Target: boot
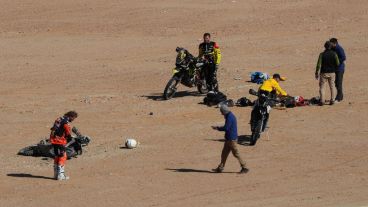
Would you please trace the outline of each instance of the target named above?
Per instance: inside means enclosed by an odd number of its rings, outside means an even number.
[[[65,175],[64,166],[60,165],[58,165],[58,171],[57,180],[68,180],[69,178],[69,177]]]
[[[216,168],[211,170],[214,172],[217,173],[222,173],[224,169],[224,167],[220,165]]]
[[[57,180],[58,174],[58,165],[56,164],[55,163],[53,167],[54,169],[54,179]]]
[[[243,174],[245,174],[250,170],[244,167],[242,167],[240,172],[238,173]]]
[[[213,87],[215,92],[219,92],[219,88],[217,83],[215,83]],[[217,81],[216,80],[216,82],[217,82]]]

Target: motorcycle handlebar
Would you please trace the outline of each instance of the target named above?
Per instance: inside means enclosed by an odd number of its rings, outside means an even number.
[[[270,98],[263,94],[262,95],[262,96],[268,99],[268,100],[278,102],[278,103],[282,101],[283,100],[278,99]],[[257,91],[253,90],[255,89],[250,89],[249,92],[249,94],[256,96],[259,96]]]
[[[256,96],[258,96],[258,93],[253,89],[249,89],[249,94]]]

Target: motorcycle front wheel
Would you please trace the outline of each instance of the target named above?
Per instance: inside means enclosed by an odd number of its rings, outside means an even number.
[[[255,145],[257,141],[260,137],[261,131],[262,131],[263,123],[263,119],[261,114],[258,114],[256,110],[253,110],[251,116],[251,128],[252,134],[250,138],[250,144],[251,146]]]
[[[179,80],[177,77],[173,76],[168,82],[164,90],[163,98],[166,100],[168,100],[172,98],[176,92],[177,88],[176,89],[177,84],[178,86]]]
[[[208,88],[205,80],[201,81],[197,84],[198,93],[199,92],[201,94],[207,94],[208,92]]]
[[[35,156],[36,152],[35,154],[36,148],[38,146],[28,146],[30,147],[26,147],[22,149],[18,152],[18,155],[29,156]]]

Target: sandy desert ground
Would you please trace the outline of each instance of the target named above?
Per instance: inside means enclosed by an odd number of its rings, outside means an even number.
[[[366,75],[368,51],[368,0],[205,0],[201,1],[189,0],[178,1],[172,0],[94,0],[39,0],[33,1],[1,0],[0,27],[0,206],[50,206],[206,206],[353,207],[368,205],[368,120],[368,84]],[[322,51],[324,41],[333,36],[338,38],[347,55],[345,82],[345,101],[334,106],[298,108],[272,111],[270,123],[270,141],[263,137],[256,147],[238,146],[251,172],[245,175],[236,174],[240,168],[235,159],[230,155],[224,174],[208,173],[219,163],[223,134],[212,130],[209,126],[224,123],[217,109],[198,104],[204,99],[193,90],[181,86],[179,96],[169,101],[160,100],[163,89],[171,74],[177,46],[185,47],[196,55],[203,32],[211,32],[221,48],[223,57],[219,74],[220,89],[233,99],[248,95],[248,90],[258,86],[247,82],[251,71],[279,72],[289,78],[281,86],[291,94],[309,98],[318,95],[318,83],[313,77],[318,54]],[[73,124],[93,138],[84,155],[67,163],[66,169],[71,178],[67,183],[52,180],[52,160],[15,155],[19,149],[34,143],[47,136],[53,120],[71,108],[77,110],[81,116]],[[249,120],[251,108],[233,107],[233,111],[238,116],[239,135],[250,135]],[[134,137],[142,143],[136,150],[121,149],[125,137]]]

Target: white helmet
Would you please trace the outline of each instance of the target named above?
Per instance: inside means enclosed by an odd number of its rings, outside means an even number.
[[[129,138],[127,140],[126,138],[125,145],[126,147],[130,149],[136,148],[138,145],[138,143],[135,139]]]

